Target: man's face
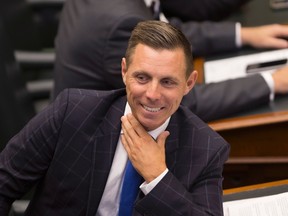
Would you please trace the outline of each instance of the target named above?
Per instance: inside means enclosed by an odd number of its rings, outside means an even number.
[[[129,68],[127,68],[125,58],[122,59],[122,74],[123,80],[126,86],[127,98],[133,114],[147,131],[154,130],[166,121],[178,108],[183,96],[191,90],[197,78],[197,73],[195,70],[187,80],[185,73],[186,69],[184,52],[180,49],[170,50],[155,50],[143,44],[138,44],[135,49]]]

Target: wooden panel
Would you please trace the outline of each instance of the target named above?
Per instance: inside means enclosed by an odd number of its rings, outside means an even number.
[[[224,178],[223,183],[223,188],[228,189],[250,185],[279,180],[288,179],[288,174],[287,170],[288,166],[288,163],[256,163],[252,164],[246,163],[247,164],[225,164],[223,174]]]
[[[245,115],[209,122],[209,126],[215,130],[230,143],[231,147],[230,157],[224,167],[223,175],[224,177],[223,188],[226,189],[256,184],[284,179],[288,179],[288,107],[286,108],[288,98],[284,98],[284,103],[275,103],[272,110],[270,109],[266,112],[256,112],[252,114]],[[203,59],[195,59],[195,67],[199,72],[200,75],[197,81],[200,83],[204,81],[203,70]],[[277,106],[282,104],[282,109],[273,109]]]
[[[224,178],[223,186],[225,189],[230,188],[278,180],[288,178],[288,122],[281,122],[279,123],[268,124],[249,127],[244,127],[235,129],[219,131],[220,134],[230,143],[231,147],[230,157],[225,165],[223,174]]]
[[[247,127],[233,130],[217,131],[230,143],[231,147],[230,157],[236,157],[271,156],[288,156],[288,122],[282,122],[277,124],[273,124],[263,125],[255,127]]]

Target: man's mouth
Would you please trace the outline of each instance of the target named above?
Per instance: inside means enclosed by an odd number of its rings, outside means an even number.
[[[150,112],[157,112],[161,110],[163,108],[159,107],[161,108],[153,108],[143,105],[142,105],[144,109]]]

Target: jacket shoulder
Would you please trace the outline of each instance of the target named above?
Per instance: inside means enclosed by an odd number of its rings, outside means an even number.
[[[126,98],[126,93],[125,89],[121,89],[105,91],[85,89],[73,88],[68,88],[61,92],[57,97],[55,101],[56,106],[61,106],[65,104],[66,104],[68,110],[79,109],[85,109],[87,113],[90,111],[103,110],[108,109],[113,103],[121,98]]]
[[[209,139],[213,142],[220,144],[221,143],[227,145],[229,145],[226,140],[206,123],[196,115],[188,108],[184,106],[181,105],[178,110],[177,113],[178,117],[177,118],[181,123],[181,129],[182,133],[187,133],[187,136],[193,129],[197,134],[197,136],[202,137],[207,137],[207,139]]]

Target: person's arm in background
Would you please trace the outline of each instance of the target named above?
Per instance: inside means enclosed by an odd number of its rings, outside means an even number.
[[[260,105],[269,103],[271,94],[288,94],[288,67],[284,67],[284,68],[277,70],[272,76],[274,82],[273,89],[270,89],[265,80],[260,74],[258,74],[241,78],[233,79],[216,83],[196,85],[190,93],[183,98],[182,104],[187,106],[196,114],[205,121],[209,121],[227,117],[238,112],[248,110],[252,107],[256,107]]]
[[[182,31],[190,42],[192,46],[192,52],[195,57],[200,56],[201,57],[223,52],[237,50],[238,48],[236,44],[236,38],[235,23],[231,22],[183,22],[178,18],[170,18],[169,21],[170,23]]]
[[[241,40],[242,45],[247,45],[251,46],[255,48],[276,48],[274,49],[288,48],[288,25],[271,24],[271,25],[260,26],[256,27],[241,27]]]
[[[271,48],[271,49],[288,48],[288,25],[281,25],[275,24],[256,27],[241,27],[240,23],[238,25],[232,22],[211,22],[207,21],[203,22],[183,22],[178,18],[170,18],[169,21],[170,23],[180,29],[185,35],[191,43],[194,56],[199,56],[204,57],[215,54],[219,53],[223,53],[229,51],[235,51],[244,46],[248,46],[253,47],[258,49],[262,49]]]
[[[232,51],[247,45],[252,47],[261,49],[264,48],[287,48],[288,44],[287,40],[288,36],[288,26],[275,24],[273,25],[266,25],[255,27],[242,27],[240,23],[227,22],[223,20],[228,14],[232,13],[239,8],[250,0],[204,0],[200,1],[192,0],[181,0],[177,1],[171,0],[162,0],[161,3],[163,12],[170,22],[185,32],[192,43],[194,55],[199,56],[205,56],[216,53],[228,51]]]
[[[203,120],[207,122],[218,119],[231,116],[231,115],[241,111],[247,110],[252,107],[256,107],[262,104],[269,103],[270,90],[264,79],[259,75],[254,75],[254,76],[232,79],[225,81],[214,83],[196,85],[192,91],[183,98],[182,104],[189,107],[191,110]]]
[[[203,21],[207,20],[214,21],[218,21],[225,18],[231,14],[239,9],[239,8],[250,0],[204,0],[198,1],[200,0],[161,0],[162,9],[164,13],[167,17],[180,17],[181,20],[186,21]]]
[[[278,70],[274,73],[272,75],[274,82],[274,90],[275,94],[287,94],[288,92],[288,66],[283,68],[282,68]]]

